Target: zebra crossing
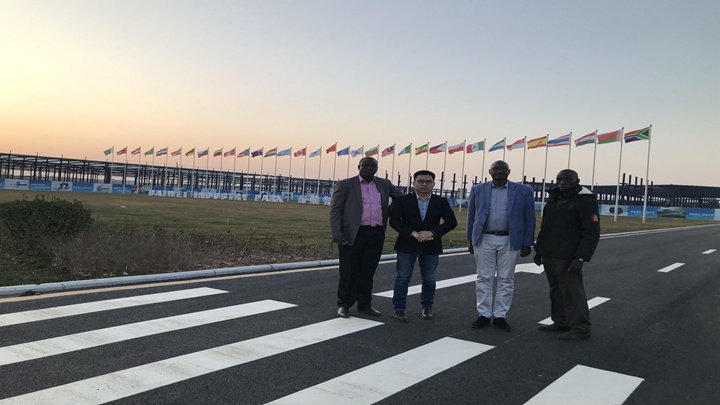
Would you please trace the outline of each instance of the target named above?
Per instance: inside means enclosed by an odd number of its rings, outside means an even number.
[[[112,402],[253,362],[259,362],[281,354],[369,330],[387,327],[385,322],[352,317],[348,319],[339,318],[313,323],[273,333],[159,360],[9,397],[0,396],[0,404],[95,404]],[[472,359],[492,353],[497,346],[474,342],[455,337],[443,337],[384,359],[268,402],[274,404],[374,404]],[[26,361],[44,359],[62,354],[154,336],[162,336],[193,328],[246,317],[260,317],[294,308],[296,304],[271,300],[252,302],[148,320],[0,347],[0,374],[13,373],[12,366]],[[559,391],[572,404],[622,403],[643,380],[639,378],[578,365],[529,400],[528,404],[556,403]],[[5,326],[44,321],[92,313],[107,313],[110,317],[115,309],[126,308],[141,310],[144,305],[170,305],[181,300],[195,300],[229,292],[213,288],[192,288],[183,290],[98,301],[0,315],[0,333]],[[581,381],[607,381],[602,390],[582,389]],[[447,288],[458,284],[458,279],[439,283],[438,288]],[[607,298],[598,297],[590,301],[593,306],[606,302]]]

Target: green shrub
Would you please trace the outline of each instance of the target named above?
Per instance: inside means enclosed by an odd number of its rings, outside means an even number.
[[[0,226],[3,236],[2,241],[4,246],[28,254],[45,254],[46,242],[62,240],[78,235],[89,228],[93,224],[92,212],[84,207],[82,202],[75,200],[71,202],[54,197],[48,200],[43,196],[36,196],[33,200],[29,200],[24,195],[22,199],[0,203]]]

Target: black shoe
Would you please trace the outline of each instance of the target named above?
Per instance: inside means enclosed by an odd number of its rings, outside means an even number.
[[[472,328],[482,328],[490,324],[490,318],[482,316],[479,316],[472,324]]]
[[[499,317],[501,318],[494,318],[493,323],[495,326],[504,331],[509,332],[511,331],[511,327],[507,322],[505,318]]]
[[[569,341],[574,340],[582,340],[591,338],[591,331],[585,331],[574,329],[570,331],[562,334],[558,336],[558,339],[563,340]]]
[[[370,307],[360,308],[358,308],[358,311],[372,316],[379,317],[383,314],[382,313],[371,306]]]
[[[427,320],[431,320],[435,317],[431,308],[423,308],[422,311],[422,315],[423,319]]]
[[[555,323],[554,323],[550,325],[541,325],[537,327],[537,330],[544,332],[567,332],[571,330],[572,329],[568,326]]]
[[[349,318],[350,317],[348,308],[343,307],[339,307],[337,312],[338,316],[345,318]]]
[[[403,310],[395,310],[394,313],[394,318],[399,321],[405,323],[409,322]]]

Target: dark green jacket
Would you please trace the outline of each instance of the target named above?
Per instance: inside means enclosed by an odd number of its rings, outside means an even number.
[[[568,260],[579,258],[589,262],[598,244],[600,233],[598,203],[596,195],[586,188],[578,186],[567,199],[559,200],[559,189],[548,191],[549,197],[543,212],[541,227],[535,246],[535,251],[544,256]]]

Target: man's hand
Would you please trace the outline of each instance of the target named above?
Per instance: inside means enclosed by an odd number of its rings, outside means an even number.
[[[433,235],[431,231],[415,231],[410,235],[416,238],[419,242],[423,242],[426,241],[433,240]]]
[[[522,246],[521,248],[520,255],[521,257],[525,257],[529,255],[531,253],[531,249],[530,246]]]
[[[469,243],[468,250],[469,254],[474,254],[474,248],[472,243]]]
[[[582,270],[583,265],[583,261],[581,261],[577,258],[576,258],[571,261],[569,265],[568,272],[578,272]]]
[[[540,266],[543,264],[542,255],[538,253],[536,253],[533,258],[534,263],[538,266]]]
[[[332,239],[333,242],[339,245],[343,245],[348,242],[347,241],[346,242],[343,236],[333,236]],[[342,242],[345,241],[345,243]]]

